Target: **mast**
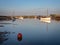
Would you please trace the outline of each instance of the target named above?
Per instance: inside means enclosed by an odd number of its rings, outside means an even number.
[[[48,16],[48,7],[47,9],[47,18]],[[48,22],[47,24],[47,33],[48,31]]]
[[[13,11],[12,17],[12,21],[15,21],[15,17],[14,16],[15,12]]]

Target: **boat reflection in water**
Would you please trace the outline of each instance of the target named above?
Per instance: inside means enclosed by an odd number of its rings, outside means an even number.
[[[22,34],[20,33],[18,33],[17,37],[18,41],[21,41],[22,39]]]
[[[51,23],[51,17],[44,17],[46,18],[41,18],[40,21],[48,23]]]

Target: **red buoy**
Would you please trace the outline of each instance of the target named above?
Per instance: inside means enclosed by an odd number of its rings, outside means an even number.
[[[20,33],[19,32],[17,36],[19,41],[23,40],[22,39],[22,34]]]

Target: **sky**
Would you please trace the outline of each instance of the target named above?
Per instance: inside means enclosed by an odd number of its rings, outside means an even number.
[[[47,15],[47,11],[48,9],[48,14],[55,13],[56,14],[60,14],[60,0],[0,0],[0,15]]]

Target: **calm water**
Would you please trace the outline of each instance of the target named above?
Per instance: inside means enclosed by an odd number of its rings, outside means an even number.
[[[36,19],[24,19],[24,20],[16,20],[15,22],[9,21],[9,24],[0,24],[0,25],[3,25],[3,27],[0,27],[0,33],[2,32],[8,32],[6,34],[0,34],[0,37],[3,38],[3,40],[0,39],[0,45],[60,45],[60,22],[57,22],[57,21],[52,21],[50,24],[44,23],[39,21],[39,20]],[[22,36],[23,37],[21,41],[19,41],[17,40],[17,35],[18,33],[22,33]],[[2,21],[2,22],[5,22],[5,21]],[[6,21],[7,23],[8,21]],[[0,21],[1,22],[1,21]],[[11,24],[10,24],[11,23]],[[2,35],[2,36],[1,36]]]

